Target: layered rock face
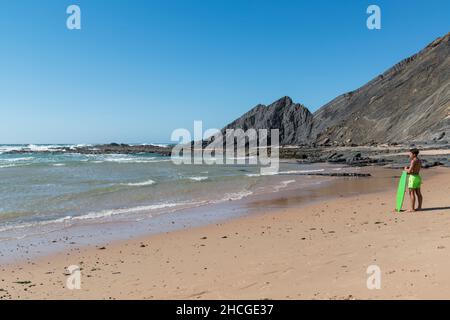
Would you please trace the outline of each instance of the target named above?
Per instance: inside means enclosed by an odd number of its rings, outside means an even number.
[[[280,129],[280,144],[285,145],[318,144],[355,144],[360,145],[372,143],[434,141],[450,140],[450,33],[437,39],[418,53],[402,61],[357,90],[341,95],[325,105],[312,114],[303,105],[295,103],[288,97],[284,97],[268,106],[258,105],[223,129],[240,128],[245,130],[249,128]]]
[[[280,139],[280,144],[284,145],[299,144],[304,144],[308,143],[311,132],[312,126],[313,115],[307,108],[300,104],[295,103],[288,97],[284,97],[267,106],[265,105],[257,105],[248,112],[225,127],[223,130],[230,129],[240,129],[247,130],[251,128],[256,129],[279,129]]]
[[[429,141],[449,136],[450,124],[450,33],[445,36],[434,41],[419,53],[404,60],[357,90],[340,96],[325,105],[314,113],[314,123],[311,138],[319,142],[328,139],[339,142],[344,142],[350,139],[358,144],[373,142]]]

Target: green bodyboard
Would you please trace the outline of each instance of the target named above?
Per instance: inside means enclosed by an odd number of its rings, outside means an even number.
[[[401,211],[404,199],[405,192],[406,188],[407,180],[407,173],[408,172],[404,171],[401,176],[399,181],[396,198],[396,211],[399,212]]]

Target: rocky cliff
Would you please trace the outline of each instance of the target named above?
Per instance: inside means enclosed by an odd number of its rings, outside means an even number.
[[[280,129],[280,143],[284,145],[299,144],[355,144],[359,145],[373,143],[423,141],[441,141],[450,140],[450,33],[437,39],[418,53],[402,61],[355,91],[341,95],[325,105],[312,114],[303,105],[295,103],[289,98],[285,97],[268,106],[258,105],[225,128],[256,128]]]

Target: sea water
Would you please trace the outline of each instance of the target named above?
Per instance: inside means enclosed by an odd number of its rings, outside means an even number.
[[[208,205],[240,200],[254,195],[279,192],[283,189],[301,187],[306,188],[317,181],[311,177],[299,176],[301,172],[320,172],[333,169],[326,168],[321,165],[301,165],[297,163],[281,163],[280,174],[273,176],[260,176],[260,167],[248,165],[175,165],[169,157],[152,154],[108,154],[88,155],[73,153],[51,152],[62,145],[0,145],[0,239],[7,238],[12,234],[16,237],[25,237],[36,228],[45,226],[52,229],[63,227],[72,224],[118,219],[131,219],[149,218],[170,212]],[[31,151],[27,153],[7,153],[24,149]]]

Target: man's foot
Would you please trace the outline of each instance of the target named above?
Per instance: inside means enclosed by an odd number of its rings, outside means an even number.
[[[417,211],[421,211],[422,209],[423,208],[419,207],[415,210]]]
[[[415,209],[410,210],[412,209],[410,209],[406,211],[412,213],[416,211]]]

